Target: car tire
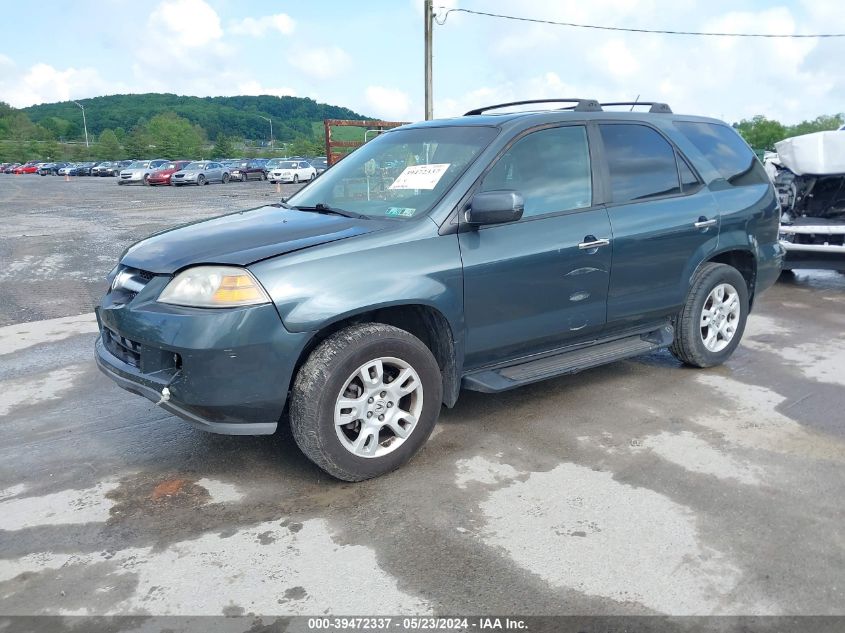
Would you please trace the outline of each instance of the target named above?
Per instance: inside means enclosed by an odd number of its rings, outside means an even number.
[[[124,181],[120,180],[118,180],[117,183],[119,185],[123,185],[125,184]]]
[[[230,179],[230,177],[228,173],[224,173],[221,179],[222,184],[228,184]]]
[[[206,180],[205,175],[201,174],[197,177],[197,184],[198,186],[202,186],[206,184]]]
[[[290,424],[293,437],[304,454],[319,467],[332,476],[345,481],[361,481],[393,471],[408,461],[424,444],[433,430],[440,412],[442,396],[442,381],[438,365],[430,350],[417,338],[404,330],[384,324],[372,323],[350,326],[333,334],[317,346],[297,373],[290,399]],[[358,402],[358,408],[342,408],[341,399]],[[402,373],[407,376],[400,385],[392,386]],[[373,381],[367,384],[363,382],[364,371]],[[404,437],[394,432],[393,427],[408,433]],[[335,423],[348,418],[348,423]],[[381,375],[375,370],[381,366]]]
[[[292,181],[294,185],[299,183],[299,179],[297,174],[294,174]]]
[[[749,308],[749,298],[747,284],[741,273],[731,266],[717,263],[705,263],[697,272],[683,307],[674,320],[675,337],[670,349],[671,353],[686,365],[701,368],[710,367],[724,363],[736,349],[743,335]]]
[[[143,178],[143,184],[147,186],[149,186],[149,175],[147,174],[145,174]]]
[[[312,181],[316,179],[316,172],[312,173],[310,179],[309,177],[309,181]]]

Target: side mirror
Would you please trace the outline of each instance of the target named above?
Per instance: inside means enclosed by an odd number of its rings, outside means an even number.
[[[497,224],[520,220],[524,210],[524,198],[519,192],[510,190],[502,190],[478,193],[473,196],[470,202],[469,208],[465,213],[466,222],[473,225]]]

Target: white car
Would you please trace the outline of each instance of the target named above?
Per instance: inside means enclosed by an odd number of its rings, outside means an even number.
[[[161,168],[169,162],[167,159],[156,159],[154,160],[135,161],[122,170],[117,181],[119,185],[134,183],[140,183],[147,184],[147,179],[151,173]]]
[[[282,183],[289,182],[296,183],[313,180],[317,176],[316,169],[304,160],[288,160],[286,161],[280,161],[279,164],[268,169],[268,180],[272,183]]]

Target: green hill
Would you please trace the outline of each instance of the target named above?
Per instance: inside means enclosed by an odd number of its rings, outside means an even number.
[[[343,107],[319,103],[309,98],[261,96],[207,97],[180,96],[172,94],[149,93],[104,96],[80,100],[85,109],[89,135],[95,137],[106,129],[130,131],[137,125],[143,125],[158,114],[172,112],[201,127],[211,140],[222,134],[250,139],[268,139],[270,126],[259,115],[272,118],[274,137],[280,141],[313,136],[313,124],[326,118],[359,119],[369,118]],[[81,111],[72,101],[31,106],[22,109],[32,122],[49,130],[59,140],[79,140],[83,135]]]

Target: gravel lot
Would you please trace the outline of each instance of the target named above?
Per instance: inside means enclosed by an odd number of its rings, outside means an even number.
[[[256,182],[189,188],[118,187],[113,179],[0,176],[0,548],[0,614],[317,614],[321,613],[582,614],[845,614],[845,275],[810,270],[781,282],[760,298],[742,345],[727,366],[704,371],[684,369],[666,351],[498,395],[464,392],[455,410],[445,410],[428,446],[405,469],[374,481],[351,485],[329,479],[303,458],[284,432],[272,437],[227,437],[204,434],[114,385],[96,370],[92,356],[96,328],[92,313],[108,271],[128,244],[162,228],[278,200],[272,184]]]

